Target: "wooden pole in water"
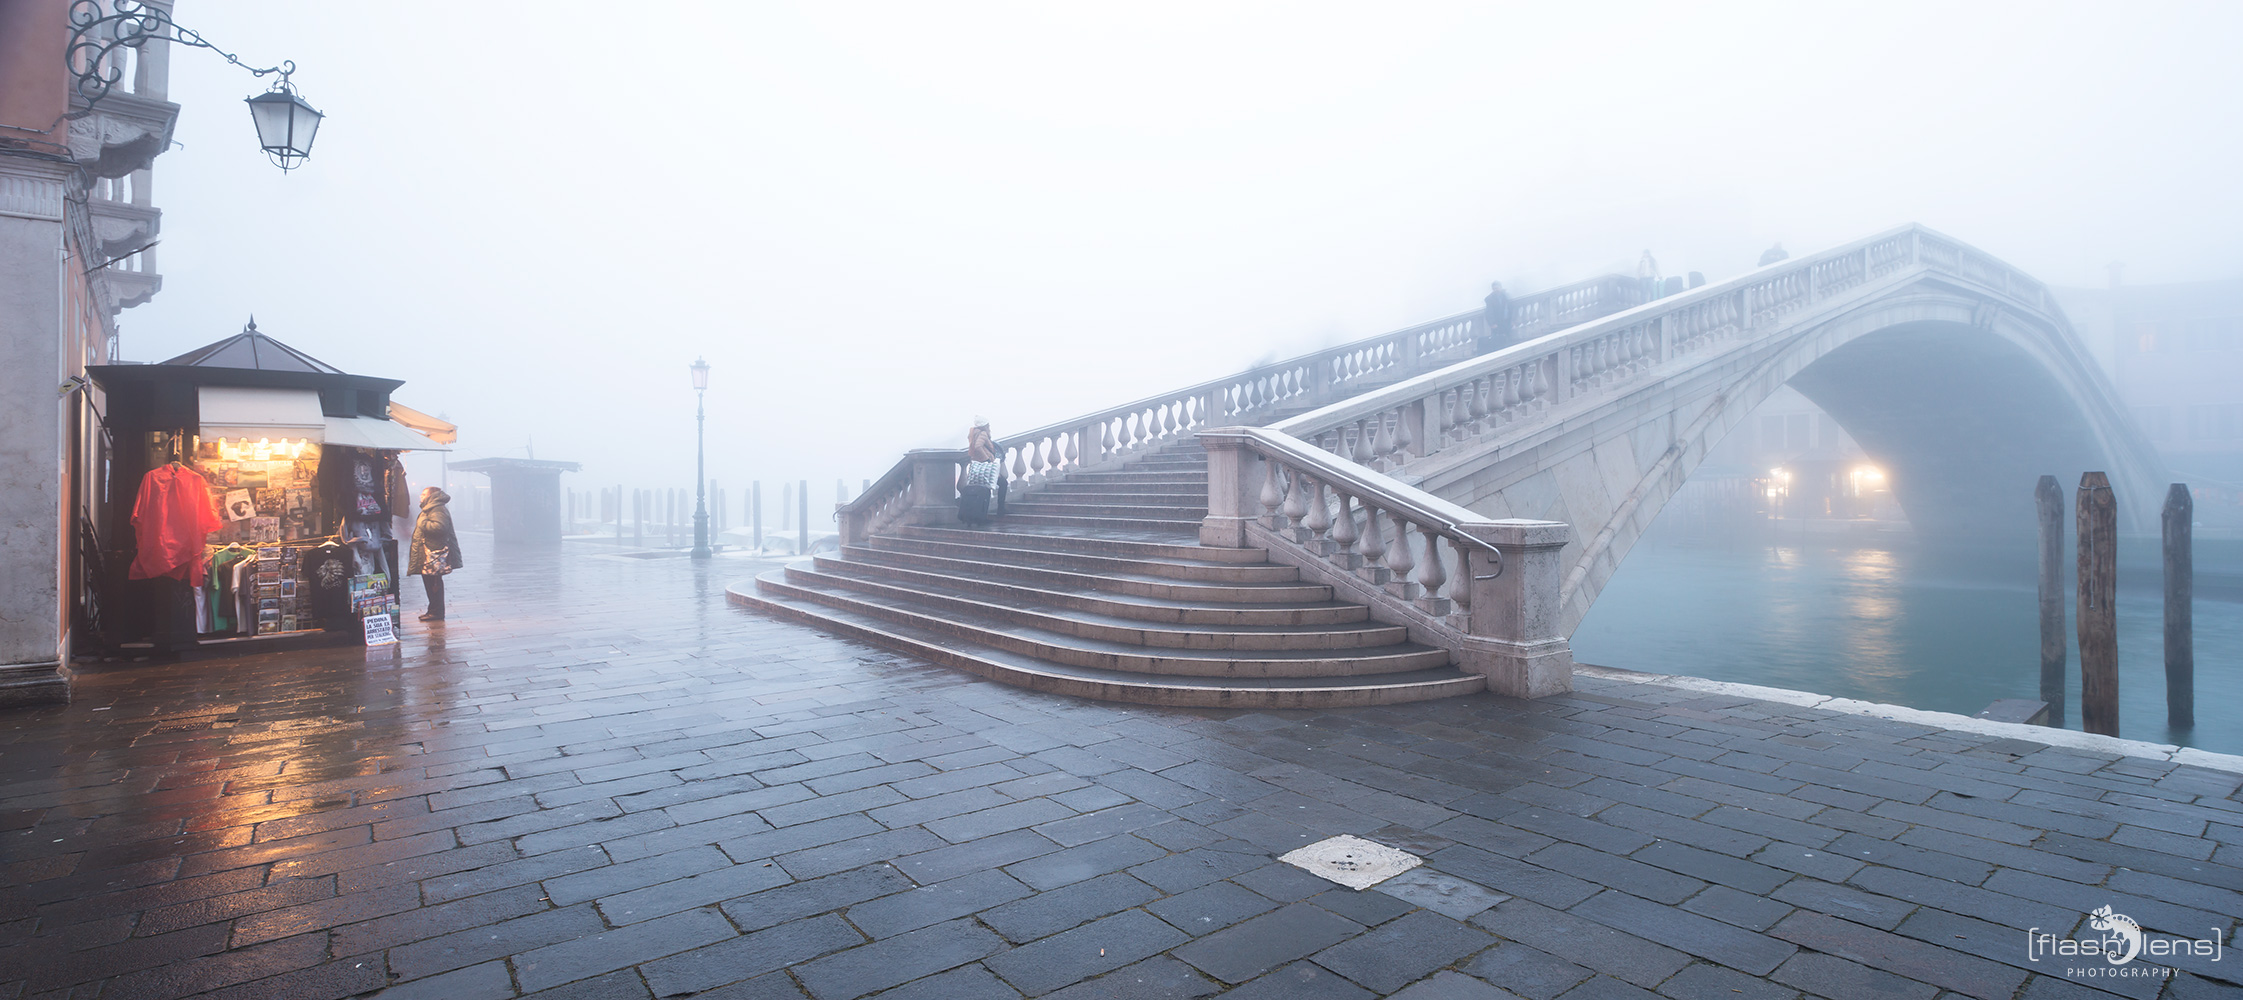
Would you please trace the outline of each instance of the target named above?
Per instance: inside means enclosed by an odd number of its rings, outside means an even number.
[[[799,495],[797,510],[799,515],[797,555],[808,555],[810,539],[808,504],[809,492],[807,479],[799,480]]]
[[[2067,653],[2062,565],[2063,548],[2061,518],[2063,503],[2060,485],[2053,475],[2040,476],[2035,492],[2039,529],[2040,687],[2040,700],[2048,705],[2048,725],[2059,728],[2065,726]]]
[[[2115,737],[2119,735],[2115,603],[2116,523],[2115,499],[2105,473],[2091,470],[2083,475],[2077,495],[2077,634],[2081,656],[2082,730]]]
[[[2193,576],[2192,539],[2193,499],[2187,484],[2172,483],[2161,515],[2164,577],[2164,648],[2169,728],[2192,729],[2194,718],[2193,676]]]

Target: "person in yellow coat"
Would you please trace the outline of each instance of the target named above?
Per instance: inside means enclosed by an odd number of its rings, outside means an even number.
[[[428,600],[428,610],[420,616],[420,621],[442,621],[445,617],[443,577],[461,566],[458,541],[448,509],[449,495],[439,488],[431,486],[423,489],[420,495],[420,511],[414,526],[409,553],[408,573],[422,577]]]

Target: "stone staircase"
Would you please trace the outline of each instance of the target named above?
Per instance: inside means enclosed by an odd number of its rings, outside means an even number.
[[[1452,668],[1447,650],[1411,642],[1405,628],[1372,620],[1368,606],[1334,600],[1331,587],[1303,582],[1296,567],[1272,563],[1264,549],[1202,547],[1197,536],[1207,503],[1207,457],[1189,438],[1106,471],[1081,471],[1013,498],[1005,515],[985,529],[901,524],[833,554],[795,563],[728,591],[729,601],[1027,688],[1132,703],[1193,707],[1312,708],[1390,704],[1482,691],[1484,678]]]

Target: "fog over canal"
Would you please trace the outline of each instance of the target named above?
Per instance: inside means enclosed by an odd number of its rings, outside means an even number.
[[[1966,547],[1920,539],[1904,530],[1846,534],[1805,533],[1798,522],[1775,521],[1727,536],[1653,529],[1628,555],[1572,638],[1577,660],[1584,663],[1769,686],[1969,715],[2002,698],[2038,698],[2037,554],[2030,536]],[[2196,543],[2195,649],[2197,722],[2192,732],[2167,729],[2163,663],[2161,582],[2156,539],[2124,538],[2120,543],[2118,602],[2121,737],[2243,754],[2243,541],[2199,538]],[[2070,607],[2072,548],[2067,540],[2067,728],[2079,728],[2079,661]]]

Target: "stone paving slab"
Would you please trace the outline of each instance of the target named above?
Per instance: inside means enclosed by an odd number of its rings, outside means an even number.
[[[452,582],[452,621],[408,628],[403,647],[82,666],[74,705],[0,713],[0,1000],[231,998],[851,1000],[883,998],[1594,998],[2202,997],[2243,995],[2243,958],[2230,950],[2243,902],[2243,777],[2194,752],[2103,742],[1691,679],[1585,670],[1574,695],[1527,703],[1488,696],[1330,712],[1176,711],[1085,702],[1022,691],[724,606],[723,589],[755,564],[626,558],[594,543],[543,554],[499,554],[483,551]],[[1425,857],[1408,882],[1357,893],[1275,861],[1285,851],[1346,832]],[[2107,905],[2156,939],[2217,937],[2221,956],[2140,957],[2124,965],[2047,953],[2046,942],[2099,937],[2088,912]]]

